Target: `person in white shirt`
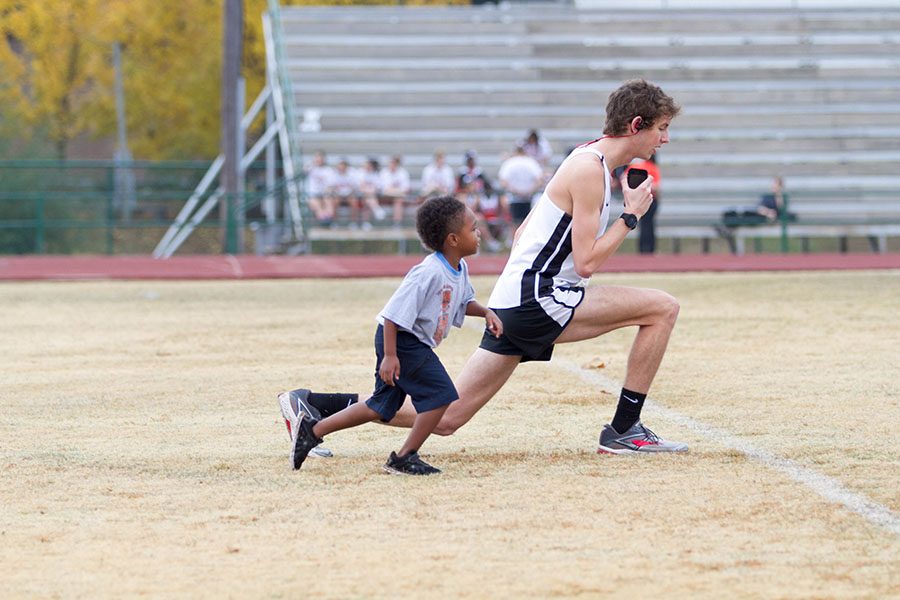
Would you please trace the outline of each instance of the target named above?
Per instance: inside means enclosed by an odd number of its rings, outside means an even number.
[[[312,166],[307,169],[306,178],[306,186],[308,205],[318,222],[325,226],[331,225],[335,212],[335,202],[331,193],[335,172],[327,163],[326,154],[322,151],[317,151],[314,156]]]
[[[402,166],[402,159],[398,154],[391,158],[387,167],[381,171],[381,200],[393,205],[393,223],[398,226],[403,222],[404,206],[410,193],[410,178],[408,172]]]
[[[531,208],[532,200],[536,193],[542,189],[544,182],[544,173],[539,163],[533,158],[527,155],[523,145],[517,144],[514,154],[502,163],[498,174],[501,185],[506,192],[508,204],[514,226],[518,227],[526,218]]]
[[[382,221],[386,215],[384,210],[380,205],[378,200],[381,193],[381,169],[378,160],[370,157],[366,161],[361,171],[358,172],[358,188],[362,204],[369,210],[376,220]],[[368,218],[363,224],[364,229],[369,222]]]
[[[438,196],[451,195],[455,192],[456,181],[453,170],[445,161],[445,154],[441,150],[434,152],[433,161],[424,168],[422,175],[420,191],[420,196],[423,200],[433,196]]]
[[[518,142],[524,147],[526,155],[531,156],[540,164],[543,169],[548,169],[553,155],[553,151],[549,141],[536,130],[529,131],[528,135]]]
[[[356,170],[351,168],[347,159],[343,157],[338,163],[334,172],[329,190],[334,201],[335,211],[344,203],[350,207],[350,227],[358,227],[361,222],[358,183],[359,178]]]

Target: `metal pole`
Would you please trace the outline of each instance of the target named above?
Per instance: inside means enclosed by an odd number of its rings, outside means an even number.
[[[276,200],[274,196],[275,180],[275,145],[274,140],[266,145],[265,158],[265,184],[266,194],[264,204],[264,210],[266,217],[266,222],[271,225],[275,223],[277,216]],[[266,130],[268,131],[274,119],[274,111],[272,99],[267,102],[266,109]]]
[[[788,213],[789,202],[787,193],[782,193],[782,204],[780,216],[781,234],[781,252],[785,253],[789,252],[788,223],[789,214]]]
[[[117,146],[115,150],[114,159],[116,163],[115,183],[115,205],[120,211],[125,222],[130,222],[132,212],[136,204],[135,178],[130,166],[133,158],[128,148],[125,109],[125,105],[121,59],[121,49],[119,43],[113,43],[113,55],[115,82],[115,92],[117,123]]]
[[[106,218],[106,254],[111,256],[114,252],[114,233],[115,211],[114,205],[115,169],[107,169],[108,175],[109,192],[107,195]]]
[[[246,104],[246,82],[243,77],[239,77],[237,85],[237,104],[238,110],[236,114],[237,148],[238,168],[237,191],[234,214],[236,225],[236,235],[239,252],[243,254],[244,242],[245,218],[246,190],[246,174],[247,168],[242,165],[246,147],[246,130],[241,122]]]
[[[45,208],[45,199],[43,193],[40,193],[37,198],[36,203],[36,225],[35,250],[37,254],[46,254],[46,239],[45,235],[46,231],[46,225],[45,221],[46,217]]]
[[[241,116],[238,100],[238,85],[242,55],[243,13],[242,0],[225,0],[224,5],[222,93],[221,134],[222,153],[225,158],[221,181],[224,192],[224,200],[222,204],[224,231],[224,249],[226,253],[235,254],[239,251],[239,242],[235,216],[240,202],[238,191],[240,157],[238,153],[238,129]]]

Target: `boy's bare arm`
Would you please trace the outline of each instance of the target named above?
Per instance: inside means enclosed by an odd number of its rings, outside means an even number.
[[[495,337],[499,337],[502,333],[503,327],[502,323],[495,313],[490,309],[473,300],[467,304],[465,316],[473,316],[485,318],[487,328]]]
[[[384,341],[384,356],[379,369],[379,375],[386,384],[393,386],[395,381],[400,375],[400,365],[396,349],[397,325],[388,319],[384,319],[383,333]]]

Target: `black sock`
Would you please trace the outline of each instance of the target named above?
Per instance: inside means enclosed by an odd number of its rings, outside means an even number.
[[[646,394],[638,393],[622,388],[620,397],[615,415],[611,423],[612,428],[618,433],[623,434],[640,419],[640,415],[644,402],[646,398]]]
[[[336,413],[358,401],[358,394],[338,393],[315,393],[311,392],[308,397],[309,403],[319,410],[324,418]]]

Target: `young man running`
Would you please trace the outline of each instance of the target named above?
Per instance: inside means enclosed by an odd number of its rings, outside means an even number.
[[[615,454],[686,451],[687,445],[661,439],[640,422],[642,406],[660,364],[679,311],[678,302],[667,293],[656,290],[614,286],[586,287],[590,278],[611,257],[652,204],[651,177],[633,190],[623,183],[624,213],[609,223],[610,173],[637,157],[646,160],[668,141],[668,127],[681,108],[655,84],[642,80],[627,81],[609,96],[603,137],[576,148],[560,166],[516,235],[510,257],[487,304],[503,322],[503,334],[497,338],[487,333],[455,382],[460,398],[447,409],[433,433],[449,436],[466,423],[501,389],[520,362],[531,360],[549,361],[555,344],[589,340],[623,327],[638,326],[628,360],[625,380],[614,417],[600,432],[598,452]],[[406,404],[390,424],[411,427],[416,413]]]

